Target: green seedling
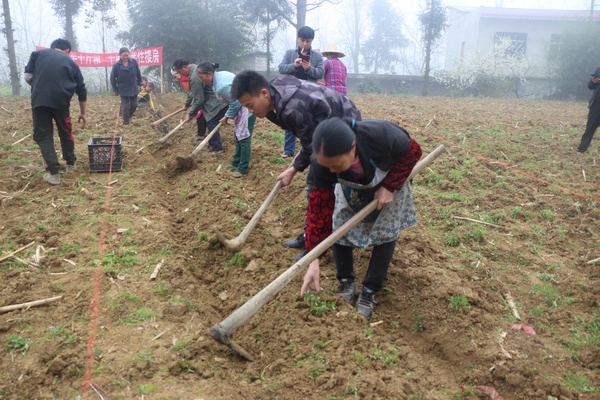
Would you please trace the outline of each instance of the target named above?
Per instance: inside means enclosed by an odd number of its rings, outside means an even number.
[[[331,311],[329,312],[335,311],[335,302],[329,302],[322,298],[317,295],[310,293],[306,293],[304,298],[305,302],[309,305],[309,311],[312,315],[318,316],[322,315],[325,311]]]
[[[452,311],[457,312],[467,310],[470,308],[469,302],[467,298],[463,295],[452,295],[449,299],[449,306]]]

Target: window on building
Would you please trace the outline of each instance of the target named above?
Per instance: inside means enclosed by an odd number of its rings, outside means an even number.
[[[549,46],[548,51],[548,56],[550,60],[556,60],[559,58],[562,38],[560,34],[551,34]]]
[[[495,45],[507,39],[511,41],[511,47],[506,51],[513,55],[519,55],[524,56],[526,53],[527,33],[512,32],[496,32],[495,34],[494,43]]]

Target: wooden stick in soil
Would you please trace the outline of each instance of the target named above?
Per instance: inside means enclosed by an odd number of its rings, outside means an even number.
[[[594,259],[587,262],[585,263],[588,264],[592,264],[600,261],[600,257],[595,259]]]
[[[0,262],[12,257],[13,255],[17,254],[22,251],[34,245],[35,243],[35,241],[32,242],[14,251],[0,257]]]
[[[509,307],[511,310],[513,315],[517,320],[521,320],[521,318],[518,311],[514,300],[512,296],[508,290],[503,291],[503,295],[505,298]]]
[[[29,134],[25,136],[19,140],[11,144],[13,145],[10,146],[13,146],[25,140],[31,136],[31,134]]]
[[[39,300],[23,303],[0,307],[0,314],[19,309],[27,308],[37,306],[48,304],[62,299],[64,296],[60,295],[62,296],[58,296]]]
[[[237,353],[243,359],[253,362],[253,357],[242,348],[230,339],[230,335],[240,326],[253,316],[261,307],[272,299],[298,274],[314,260],[318,257],[368,215],[377,208],[377,200],[373,200],[312,250],[239,308],[224,320],[214,325],[209,332],[215,340],[227,346]],[[407,181],[420,172],[444,151],[445,146],[441,145],[432,152],[414,167]]]
[[[482,221],[469,218],[465,217],[452,216],[451,219],[466,220],[472,222],[486,225],[491,226],[497,228],[502,228],[501,226],[489,223]]]
[[[164,264],[164,259],[162,259],[155,267],[155,268],[150,277],[150,280],[155,280],[157,277],[160,270]]]

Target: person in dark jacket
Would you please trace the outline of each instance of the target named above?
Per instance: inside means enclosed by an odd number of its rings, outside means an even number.
[[[598,67],[592,77],[588,84],[588,88],[593,91],[593,92],[588,104],[588,118],[585,130],[577,150],[580,153],[585,153],[590,145],[597,129],[600,125],[600,98],[599,94],[600,88],[600,67]]]
[[[221,120],[225,115],[228,109],[227,104],[222,103],[217,97],[213,89],[213,84],[204,84],[201,80],[197,72],[197,65],[190,62],[186,59],[180,58],[174,61],[172,68],[182,76],[189,77],[190,86],[190,90],[193,96],[191,104],[186,103],[185,108],[188,111],[184,120],[186,122],[195,118],[200,110],[207,122],[209,132],[216,128]],[[216,156],[224,155],[224,151],[219,128],[209,141],[210,153]]]
[[[302,80],[307,80],[315,82],[322,78],[324,74],[323,58],[322,54],[312,49],[312,43],[316,32],[310,26],[302,26],[297,33],[297,48],[287,50],[278,68],[280,74],[292,75]],[[290,131],[285,131],[284,138],[284,150],[281,156],[285,158],[294,156],[296,145],[296,139]]]
[[[110,77],[111,84],[115,96],[120,96],[121,100],[121,114],[123,118],[123,125],[129,125],[131,119],[137,108],[137,97],[139,90],[143,83],[140,69],[136,60],[130,57],[129,49],[123,46],[119,51],[119,55],[120,59],[113,65]]]
[[[269,82],[261,75],[255,71],[245,70],[236,75],[233,81],[231,91],[232,97],[239,100],[242,105],[259,118],[265,118],[284,129],[288,130],[299,139],[302,147],[290,167],[278,176],[276,180],[281,180],[283,186],[289,185],[296,173],[304,171],[310,164],[310,157],[312,153],[312,139],[313,133],[318,124],[332,117],[362,119],[360,112],[352,100],[330,88],[307,81],[288,75],[283,75],[275,78]],[[288,247],[305,249],[305,238],[304,233],[291,241],[284,243]],[[307,176],[307,196],[311,189],[311,175],[310,170]],[[303,256],[304,250],[299,257]]]
[[[78,96],[80,112],[78,119],[84,129],[86,124],[86,112],[87,90],[80,69],[69,56],[71,45],[69,41],[64,39],[57,39],[51,43],[51,48],[32,52],[29,61],[25,68],[25,80],[31,87],[31,99],[33,122],[34,140],[40,148],[48,172],[43,176],[44,180],[52,185],[60,185],[59,162],[54,146],[53,127],[53,119],[56,123],[62,150],[62,156],[67,164],[67,172],[73,172],[77,169],[75,163],[77,158],[74,151],[75,144],[72,132],[72,126],[70,114],[70,102],[75,92]]]
[[[355,121],[332,118],[317,125],[312,139],[313,155],[311,159],[314,181],[307,209],[306,250],[310,251],[334,231],[340,227],[374,199],[378,201],[378,208],[336,242],[332,248],[339,284],[337,295],[352,304],[358,293],[354,281],[356,277],[353,258],[353,248],[374,247],[362,288],[355,305],[358,313],[369,320],[375,306],[375,293],[381,289],[385,280],[399,234],[404,228],[417,224],[410,182],[406,181],[422,153],[420,146],[404,129],[388,121],[378,120]],[[301,289],[302,296],[308,291],[320,291],[319,277],[320,271],[318,258],[309,265]]]

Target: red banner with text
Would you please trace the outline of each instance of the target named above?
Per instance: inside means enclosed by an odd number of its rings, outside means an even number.
[[[71,51],[69,55],[79,67],[112,67],[115,62],[119,59],[119,53],[88,53]],[[151,66],[162,65],[162,60],[163,46],[155,47],[136,50],[131,50],[130,53],[131,58],[135,58],[140,66]],[[46,47],[36,46],[36,50],[40,50]]]

